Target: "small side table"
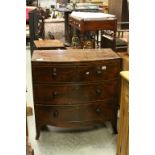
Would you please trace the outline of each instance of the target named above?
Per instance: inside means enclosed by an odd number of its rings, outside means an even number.
[[[34,44],[37,50],[45,50],[60,49],[65,49],[65,46],[63,42],[59,40],[34,40]]]
[[[96,17],[95,17],[95,13],[90,13],[86,13],[82,12],[81,15],[79,12],[76,17],[75,13],[73,16],[72,13],[69,17],[69,24],[71,27],[80,31],[80,40],[83,41],[84,39],[84,34],[87,32],[98,32],[104,30],[109,30],[113,31],[113,36],[112,49],[115,50],[116,43],[116,39],[117,23],[117,18],[113,15],[108,15],[111,16],[106,18],[103,16],[107,16],[103,13],[97,13],[96,12],[96,16],[99,14],[100,18]],[[91,14],[94,16],[92,17],[91,18]],[[98,38],[97,40],[97,45],[98,43]],[[83,15],[84,17],[81,16]],[[102,33],[101,34],[102,36]],[[102,40],[102,37],[101,38]],[[101,46],[102,48],[102,45]]]

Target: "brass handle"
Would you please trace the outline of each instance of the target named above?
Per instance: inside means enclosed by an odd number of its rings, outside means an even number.
[[[59,93],[56,91],[54,91],[53,93],[53,97],[54,99],[57,95],[58,96]]]
[[[58,73],[54,72],[52,74],[53,77],[57,76],[57,74]]]
[[[101,74],[103,72],[101,70],[97,70],[97,74]]]
[[[101,94],[101,90],[100,89],[96,89],[96,92],[98,95]]]
[[[53,77],[57,76],[57,71],[56,73],[57,69],[55,68],[53,68],[52,76],[55,76]]]
[[[107,66],[102,66],[101,68],[102,70],[106,70],[107,68]]]
[[[89,75],[91,73],[88,71],[84,74]]]
[[[56,72],[57,69],[55,68],[53,68],[53,72]]]
[[[100,108],[96,108],[96,112],[99,113],[101,112],[101,109]]]
[[[58,117],[59,113],[56,109],[53,113],[54,118],[55,117]]]

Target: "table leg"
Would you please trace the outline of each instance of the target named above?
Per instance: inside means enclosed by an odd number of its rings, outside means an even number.
[[[64,12],[65,24],[65,44],[68,46],[70,46],[71,42],[71,27],[68,22],[69,17],[68,19],[70,12]]]
[[[84,33],[81,32],[80,35],[80,40],[81,48],[83,49],[84,36]]]

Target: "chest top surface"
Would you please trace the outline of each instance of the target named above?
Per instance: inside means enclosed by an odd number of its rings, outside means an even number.
[[[35,50],[33,53],[32,58],[32,62],[85,62],[92,61],[107,60],[120,59],[120,57],[114,52],[110,49],[69,49],[65,50]]]

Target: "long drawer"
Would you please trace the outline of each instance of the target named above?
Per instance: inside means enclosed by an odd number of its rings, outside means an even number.
[[[88,65],[79,65],[75,66],[74,64],[72,65],[64,65],[39,66],[33,66],[32,69],[33,77],[33,81],[36,83],[45,83],[64,82],[82,82],[101,81],[106,80],[113,79],[119,76],[120,64],[120,62],[118,61],[110,63],[98,63],[94,65],[95,64],[91,63]]]
[[[101,101],[93,103],[82,105],[59,105],[51,106],[35,105],[35,112],[37,119],[38,122],[37,123],[53,124],[63,122],[74,122],[100,120],[110,120],[112,117],[113,119],[114,111],[116,108],[116,102],[113,100],[104,100],[106,101]]]
[[[50,105],[57,104],[79,104],[79,102],[86,103],[84,102],[91,101],[102,100],[106,99],[119,97],[118,96],[118,81],[116,80],[111,80],[113,81],[109,81],[101,83],[81,84],[72,84],[65,86],[67,85],[58,85],[38,84],[34,84],[34,88],[33,91],[35,104],[39,103],[48,104],[52,104]]]

